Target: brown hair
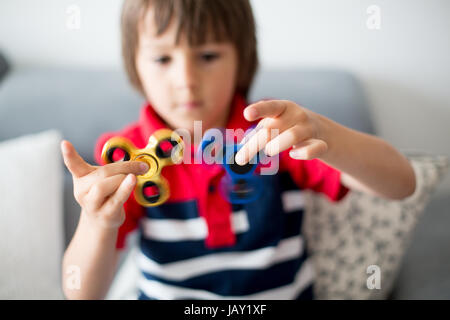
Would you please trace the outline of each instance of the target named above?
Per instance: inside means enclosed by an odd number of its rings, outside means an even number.
[[[178,42],[181,34],[186,35],[189,45],[200,45],[206,42],[206,37],[211,34],[216,41],[229,41],[233,43],[237,51],[238,57],[237,91],[246,98],[258,66],[257,46],[255,22],[249,0],[125,0],[122,11],[121,22],[122,46],[122,52],[125,68],[131,83],[140,93],[145,95],[137,72],[135,60],[138,43],[138,24],[144,17],[150,5],[154,5],[155,13],[154,20],[157,27],[157,35],[161,35],[167,28],[174,14],[178,24],[176,42]]]

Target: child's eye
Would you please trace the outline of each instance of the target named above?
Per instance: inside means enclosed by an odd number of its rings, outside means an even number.
[[[201,59],[206,62],[210,62],[215,60],[221,56],[217,53],[212,52],[208,52],[206,53],[202,53],[201,55]]]
[[[170,62],[170,57],[168,56],[162,56],[160,57],[159,57],[156,59],[155,60],[156,63],[161,64],[168,64],[166,63]]]

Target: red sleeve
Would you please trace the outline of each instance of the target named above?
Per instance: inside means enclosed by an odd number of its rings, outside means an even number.
[[[142,216],[144,212],[144,208],[136,202],[133,191],[130,196],[124,205],[124,209],[126,215],[124,223],[119,227],[117,240],[116,243],[116,248],[121,249],[125,248],[125,244],[126,236],[131,232],[137,228],[139,220]],[[104,165],[104,164],[101,158],[101,153],[104,145],[111,137],[116,136],[124,136],[120,133],[105,133],[100,136],[97,140],[94,149],[94,158],[98,165]]]
[[[309,160],[296,160],[291,158],[287,152],[283,152],[280,156],[281,166],[281,170],[287,170],[298,187],[304,189],[310,189],[316,192],[324,193],[330,200],[336,202],[342,200],[349,191],[349,189],[341,183],[341,172],[334,168],[317,159]]]

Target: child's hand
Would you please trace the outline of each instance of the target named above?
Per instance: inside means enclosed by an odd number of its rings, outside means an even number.
[[[244,117],[249,121],[253,121],[262,118],[257,127],[254,134],[246,141],[241,149],[236,156],[236,164],[243,165],[251,160],[258,152],[264,148],[265,153],[269,156],[273,156],[291,147],[293,147],[289,154],[293,159],[302,159],[307,160],[320,157],[326,153],[328,149],[327,143],[321,139],[319,120],[318,115],[290,101],[280,100],[272,100],[268,101],[261,101],[247,107],[244,111]],[[279,134],[271,134],[272,129],[278,130]]]
[[[136,161],[117,162],[103,166],[92,166],[85,162],[69,141],[62,141],[61,148],[64,161],[73,178],[75,199],[80,205],[94,226],[102,228],[117,228],[124,223],[125,213],[123,205],[129,197],[136,183],[136,175],[142,174],[148,171],[148,167],[145,163]],[[143,164],[145,168],[141,167]]]

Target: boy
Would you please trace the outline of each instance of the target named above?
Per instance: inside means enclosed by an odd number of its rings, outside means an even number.
[[[229,204],[216,190],[223,173],[222,167],[183,163],[165,168],[163,174],[170,184],[171,198],[161,206],[148,208],[139,206],[132,195],[137,175],[147,172],[148,166],[136,161],[114,163],[102,166],[91,166],[82,159],[69,142],[63,141],[61,146],[65,163],[73,176],[75,197],[82,208],[79,225],[63,259],[63,286],[66,297],[72,299],[100,299],[105,296],[112,280],[126,235],[139,226],[141,235],[137,262],[142,272],[139,284],[139,299],[217,299],[226,298],[267,299],[313,299],[314,272],[301,231],[303,209],[297,197],[302,187],[325,193],[333,201],[341,200],[350,189],[362,190],[393,199],[401,199],[412,194],[415,188],[414,171],[405,157],[381,139],[349,129],[290,101],[262,101],[246,107],[245,100],[257,66],[255,26],[248,0],[125,0],[122,18],[122,38],[125,66],[131,82],[147,99],[138,121],[117,132],[104,134],[98,140],[95,151],[97,162],[101,164],[100,154],[104,144],[110,137],[118,135],[127,137],[139,148],[145,147],[151,134],[159,128],[186,128],[192,135],[194,121],[202,121],[203,130],[211,128],[246,129],[258,120],[258,131],[245,144],[236,157],[236,162],[242,166],[263,147],[267,155],[280,155],[279,173],[263,177],[264,193],[257,201],[241,205]],[[81,286],[77,290],[66,286],[67,269],[74,265],[81,269]],[[270,136],[271,129],[279,129],[280,135]],[[195,143],[185,147],[195,149]]]

